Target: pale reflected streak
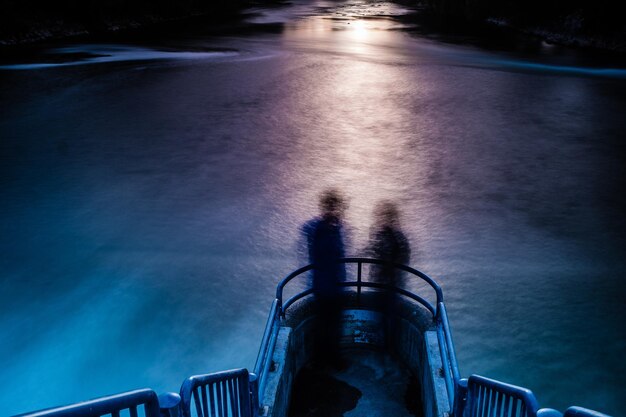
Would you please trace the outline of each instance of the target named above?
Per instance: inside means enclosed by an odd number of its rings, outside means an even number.
[[[340,188],[348,198],[350,206],[345,216],[353,228],[353,251],[359,253],[367,241],[374,204],[382,198],[402,203],[409,193],[406,177],[415,174],[427,164],[417,163],[415,171],[398,169],[402,166],[413,166],[413,159],[419,159],[419,150],[408,151],[409,144],[415,144],[415,137],[422,129],[416,126],[409,104],[403,101],[415,82],[403,66],[393,65],[399,60],[395,51],[385,46],[398,37],[397,33],[385,29],[393,23],[386,19],[329,18],[311,17],[297,22],[286,28],[285,41],[297,43],[298,47],[322,49],[331,55],[325,71],[318,71],[303,84],[295,107],[305,109],[307,116],[319,122],[304,132],[309,138],[303,138],[296,154],[301,167],[299,175],[303,180],[296,189],[303,190],[293,198],[301,203],[307,201],[314,202],[319,192],[328,187]]]
[[[356,54],[376,58],[380,58],[385,55],[390,55],[383,50],[391,45],[397,44],[398,40],[390,30],[396,27],[395,23],[386,19],[361,19],[353,17],[339,17],[331,18],[320,16],[314,16],[286,25],[283,39],[289,43],[298,45],[308,49],[322,50],[344,56],[348,54]]]

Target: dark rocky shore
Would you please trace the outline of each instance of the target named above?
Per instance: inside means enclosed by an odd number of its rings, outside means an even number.
[[[623,18],[620,3],[612,0],[573,0],[566,2],[555,0],[528,0],[524,1],[506,0],[425,0],[429,23],[437,26],[439,30],[458,32],[481,32],[506,31],[542,39],[548,43],[613,51],[622,53],[626,52],[626,22]]]
[[[135,0],[131,1],[113,0],[88,1],[72,0],[61,0],[53,2],[42,2],[35,0],[8,0],[0,3],[0,46],[18,46],[59,39],[100,39],[122,38],[139,34],[148,34],[163,31],[174,31],[196,25],[219,28],[232,24],[240,19],[242,11],[246,8],[258,4],[255,0],[217,0],[213,1],[185,0],[174,1],[168,0]],[[262,4],[270,6],[283,4],[283,0],[270,0]]]
[[[65,38],[98,39],[116,37],[123,38],[131,34],[170,31],[193,24],[223,29],[239,19],[241,11],[250,6],[268,6],[287,4],[287,0],[218,0],[214,1],[184,0],[173,2],[169,0],[101,0],[97,1],[59,0],[55,2],[41,2],[37,0],[6,0],[0,4],[0,46],[15,46]],[[511,0],[395,0],[400,3],[414,7],[418,12],[413,16],[427,31],[460,35],[474,35],[485,38],[497,38],[501,36],[527,36],[542,39],[548,43],[626,53],[626,24],[617,9],[619,4],[610,0],[575,0],[565,3],[555,0],[530,0],[522,2]]]

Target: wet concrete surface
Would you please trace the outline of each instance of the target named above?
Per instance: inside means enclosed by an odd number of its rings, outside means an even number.
[[[421,416],[421,405],[418,382],[402,364],[383,352],[361,349],[352,349],[343,352],[341,367],[332,367],[317,363],[310,363],[300,371],[294,382],[289,413],[289,417],[329,417],[342,416],[349,417],[366,416],[370,417],[385,416]]]

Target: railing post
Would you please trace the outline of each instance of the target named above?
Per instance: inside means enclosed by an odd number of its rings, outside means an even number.
[[[279,319],[285,317],[285,312],[282,305],[282,298],[281,300],[277,300],[277,309],[275,317]]]
[[[457,384],[455,384],[455,393],[453,411],[453,417],[462,417],[463,413],[467,400],[467,388],[468,380],[465,378],[459,380]]]
[[[181,402],[181,398],[179,394],[171,392],[169,392],[158,395],[158,400],[160,412],[161,417],[178,417],[182,415],[180,408]]]
[[[249,377],[250,400],[251,406],[251,417],[258,417],[259,415],[260,404],[259,403],[259,391],[258,378],[256,374],[250,372]]]
[[[357,306],[360,306],[361,286],[362,278],[362,262],[358,261],[357,272]]]

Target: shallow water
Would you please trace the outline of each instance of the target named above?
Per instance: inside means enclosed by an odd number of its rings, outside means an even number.
[[[298,253],[299,225],[316,214],[316,196],[328,186],[339,187],[349,198],[347,221],[352,227],[350,253],[359,255],[366,244],[375,201],[394,199],[403,210],[403,227],[412,244],[412,263],[443,285],[462,374],[477,373],[531,388],[543,406],[562,409],[575,403],[617,415],[624,411],[626,332],[624,147],[626,86],[620,66],[595,65],[580,54],[544,45],[533,51],[495,50],[472,44],[453,44],[417,35],[389,16],[405,12],[389,3],[341,2],[297,2],[293,6],[261,12],[255,23],[282,22],[281,32],[213,37],[198,35],[154,45],[54,45],[52,54],[66,47],[67,60],[39,61],[4,63],[0,73],[0,248],[1,252],[0,375],[6,385],[0,396],[6,415],[142,387],[176,392],[186,376],[253,364],[276,282],[306,260]]]

